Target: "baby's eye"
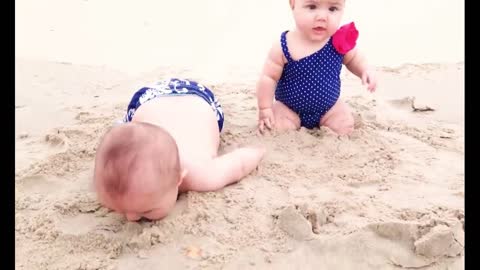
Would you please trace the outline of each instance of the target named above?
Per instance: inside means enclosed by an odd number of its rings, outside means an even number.
[[[167,214],[161,209],[153,209],[147,213],[144,213],[143,216],[148,219],[153,220],[157,220],[162,218]]]
[[[331,7],[330,6],[329,11],[333,12],[338,10],[338,8],[336,7]]]
[[[307,8],[311,10],[312,10],[316,9],[316,5],[310,4],[312,5],[307,5]]]
[[[137,221],[140,222],[151,222],[154,221],[146,217],[142,217]]]

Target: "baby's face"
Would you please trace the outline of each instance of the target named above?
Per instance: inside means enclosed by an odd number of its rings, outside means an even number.
[[[345,0],[295,0],[291,2],[293,14],[297,29],[307,38],[312,41],[324,41],[333,35],[339,27],[344,12]]]
[[[106,207],[111,209],[125,216],[130,221],[136,221],[142,218],[146,218],[150,220],[156,220],[164,218],[173,208],[176,202],[178,194],[178,189],[177,185],[170,185],[170,187],[166,187],[161,185],[156,185],[151,181],[146,181],[141,185],[134,185],[132,189],[123,196],[117,199],[110,198],[105,192],[99,191],[97,192],[99,201]]]

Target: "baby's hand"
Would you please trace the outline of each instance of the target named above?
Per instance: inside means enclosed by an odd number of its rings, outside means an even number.
[[[266,147],[264,146],[259,145],[255,146],[247,146],[242,148],[245,153],[246,159],[247,160],[257,163],[261,161],[263,158],[266,152]]]
[[[259,131],[263,134],[265,130],[265,125],[268,129],[272,130],[273,129],[275,124],[274,115],[272,108],[265,108],[259,110],[259,118],[258,125]]]
[[[377,79],[375,74],[372,70],[368,70],[368,69],[364,71],[361,77],[363,86],[364,85],[367,84],[367,88],[370,92],[374,92],[376,89],[377,83]]]

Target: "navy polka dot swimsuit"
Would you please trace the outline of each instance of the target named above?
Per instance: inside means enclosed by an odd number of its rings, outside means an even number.
[[[340,75],[344,55],[337,52],[332,43],[332,37],[322,49],[308,56],[296,61],[291,58],[286,41],[287,30],[281,34],[281,46],[284,54],[288,62],[285,64],[282,75],[277,85],[275,93],[275,99],[281,102],[298,114],[301,121],[301,126],[311,129],[318,127],[321,117],[335,104],[339,97],[341,84]]]

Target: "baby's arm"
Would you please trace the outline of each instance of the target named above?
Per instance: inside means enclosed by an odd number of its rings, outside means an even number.
[[[257,91],[258,105],[259,109],[272,108],[275,86],[277,82],[280,78],[283,70],[284,62],[282,49],[280,43],[276,41],[270,50],[266,60],[263,68],[262,73],[257,84]]]
[[[345,54],[343,63],[347,68],[351,72],[361,79],[363,84],[367,84],[368,90],[373,92],[376,88],[377,80],[373,70],[371,70],[367,64],[365,56],[356,48],[355,48]]]
[[[258,165],[265,153],[265,148],[259,148],[249,147],[247,148],[240,148],[231,152],[215,158],[202,164],[194,164],[190,165],[187,173],[186,180],[183,185],[183,190],[202,191],[215,191],[240,180],[253,171]]]
[[[257,99],[259,114],[259,125],[260,131],[263,131],[264,125],[271,129],[274,124],[274,118],[272,108],[276,83],[277,83],[281,76],[285,62],[281,46],[279,42],[275,42],[270,50],[266,60],[256,88]]]

